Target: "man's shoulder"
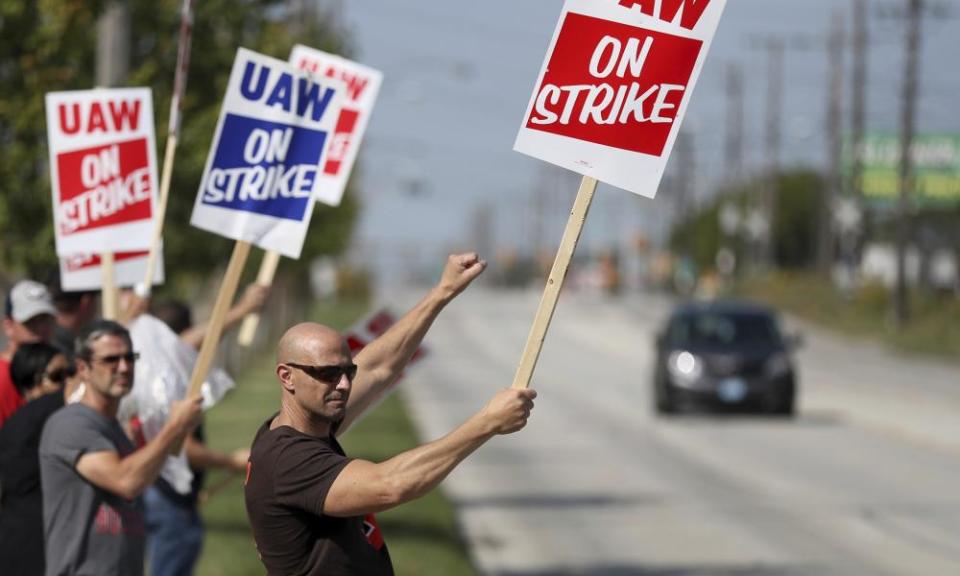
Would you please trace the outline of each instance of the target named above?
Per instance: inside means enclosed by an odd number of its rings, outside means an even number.
[[[80,403],[76,403],[67,405],[56,411],[48,418],[44,427],[43,438],[84,434],[85,431],[92,430],[102,431],[107,422],[105,418],[92,409]]]
[[[270,429],[270,423],[271,419],[259,430],[252,445],[250,459],[252,463],[269,462],[269,467],[279,473],[289,472],[293,468],[308,464],[313,458],[335,457],[340,458],[344,456],[333,438],[318,437],[303,433],[289,426],[280,426]]]

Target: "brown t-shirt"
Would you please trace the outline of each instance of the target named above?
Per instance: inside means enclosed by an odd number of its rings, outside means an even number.
[[[252,446],[245,485],[246,506],[259,555],[269,574],[277,576],[310,575],[394,575],[389,554],[374,516],[341,518],[323,515],[323,507],[327,494],[336,477],[350,461],[334,437],[323,438],[307,435],[285,425],[270,430],[271,417],[258,431]]]

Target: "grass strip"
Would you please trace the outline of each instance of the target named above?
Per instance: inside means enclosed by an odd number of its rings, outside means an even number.
[[[881,341],[903,351],[956,361],[960,356],[960,299],[952,294],[939,294],[914,290],[910,295],[911,320],[903,330],[897,331],[892,319],[892,293],[881,285],[867,284],[848,294],[842,294],[829,281],[810,273],[793,273],[781,272],[741,283],[734,289],[734,295],[761,301],[801,318],[845,334]]]

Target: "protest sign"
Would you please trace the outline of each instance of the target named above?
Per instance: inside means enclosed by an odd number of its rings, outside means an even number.
[[[654,197],[722,12],[726,0],[568,0],[566,1],[513,149],[587,176],[647,197]]]
[[[316,185],[327,142],[340,108],[343,85],[339,80],[313,77],[281,61],[240,48],[234,62],[220,116],[191,219],[193,225],[237,240],[219,291],[191,379],[189,395],[197,394],[212,362],[222,334],[223,322],[233,298],[252,243],[292,258],[299,258],[314,205]]]
[[[382,73],[347,59],[298,44],[292,50],[289,62],[300,69],[321,77],[336,78],[344,82],[345,92],[334,133],[329,139],[325,159],[318,177],[316,200],[335,207],[340,204],[382,81]],[[263,258],[257,281],[260,285],[271,286],[279,261],[279,256],[276,252],[268,251]],[[238,335],[238,344],[248,347],[253,341],[259,321],[259,314],[251,313],[245,318]]]
[[[281,61],[240,48],[234,62],[215,135],[202,178],[191,221],[194,226],[294,258],[299,257],[313,210],[318,175],[328,138],[334,129],[340,106],[342,83],[338,80],[311,76]]]
[[[102,286],[101,257],[95,254],[83,254],[60,257],[61,286],[64,291],[100,290]],[[120,287],[132,287],[143,281],[147,264],[148,254],[146,250],[136,252],[122,252],[114,254],[115,266],[115,284]],[[158,265],[154,268],[153,284],[162,284],[164,280],[162,249],[159,253]]]
[[[513,149],[584,175],[513,381],[513,388],[528,387],[557,303],[561,289],[599,181],[603,181],[647,197],[654,197],[726,0],[567,0],[564,6]]]
[[[327,154],[317,188],[317,201],[334,206],[339,205],[343,195],[382,82],[382,72],[344,58],[298,44],[292,50],[289,60],[295,67],[321,77],[336,78],[343,81],[345,90],[342,106],[333,135],[329,141]]]
[[[367,345],[384,334],[388,329],[396,323],[396,315],[388,308],[384,307],[362,318],[343,333],[351,352],[354,356]],[[421,344],[410,359],[409,364],[414,364],[424,357],[428,352],[427,348]]]
[[[144,250],[149,248],[157,180],[154,144],[154,123],[151,92],[146,87],[47,93],[46,98],[46,114],[56,246],[57,253],[62,256],[84,253],[100,253]]]

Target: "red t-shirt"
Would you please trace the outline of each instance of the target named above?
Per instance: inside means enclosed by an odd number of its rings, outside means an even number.
[[[25,403],[24,400],[15,387],[10,377],[10,362],[4,359],[0,359],[0,426],[18,409]]]

